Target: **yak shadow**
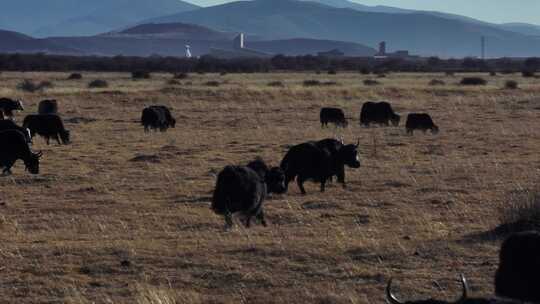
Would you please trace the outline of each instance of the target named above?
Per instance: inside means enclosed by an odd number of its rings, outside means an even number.
[[[177,203],[184,204],[193,204],[206,203],[210,204],[212,200],[212,197],[210,196],[204,196],[200,197],[176,197],[172,199]]]
[[[509,236],[515,233],[523,232],[528,231],[540,231],[540,223],[533,221],[519,221],[512,223],[506,223],[499,225],[492,229],[482,232],[474,233],[466,235],[460,242],[465,243],[490,242],[495,242],[506,239]]]

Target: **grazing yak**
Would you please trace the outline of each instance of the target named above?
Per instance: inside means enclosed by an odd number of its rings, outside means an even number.
[[[540,303],[540,233],[532,231],[513,234],[507,238],[502,244],[499,256],[499,264],[495,279],[495,293],[499,296],[526,302]]]
[[[37,134],[45,138],[47,144],[48,146],[50,142],[50,138],[56,139],[59,145],[64,144],[70,144],[70,131],[66,130],[63,122],[60,116],[53,114],[33,114],[25,117],[23,123],[23,127],[29,129],[32,137],[33,137]]]
[[[171,114],[169,107],[158,105],[153,105],[155,106],[150,106],[144,109],[143,110],[141,119],[141,123],[144,127],[145,132],[148,132],[150,128],[156,130],[158,129],[162,132],[166,131],[169,127],[174,128],[176,123],[176,121]]]
[[[425,133],[427,130],[431,130],[432,134],[436,134],[439,132],[439,128],[434,123],[432,119],[429,114],[423,113],[410,113],[407,118],[406,125],[407,134],[413,135],[414,130],[421,130]]]
[[[43,100],[39,103],[38,108],[38,113],[41,114],[57,114],[58,112],[58,104],[57,100],[53,99],[49,100]]]
[[[325,139],[320,141],[310,141],[291,147],[283,159],[280,166],[285,173],[285,184],[287,188],[290,182],[296,178],[297,183],[302,194],[306,194],[303,184],[308,180],[312,180],[320,183],[321,192],[325,191],[325,183],[334,176],[337,176],[339,182],[345,187],[345,165],[354,168],[359,168],[360,164],[358,152],[359,143],[346,145],[339,141],[334,139]]]
[[[23,133],[25,136],[27,143],[31,144],[32,142],[32,138],[29,129],[18,126],[16,123],[11,120],[0,120],[0,131],[13,130],[17,130]]]
[[[23,160],[27,170],[32,174],[39,174],[39,160],[43,153],[33,153],[27,143],[27,139],[23,133],[17,130],[6,130],[4,131],[0,131],[0,146],[2,147],[0,150],[0,167],[4,168],[3,174],[11,174],[11,169],[17,160]]]
[[[211,209],[217,214],[224,216],[226,224],[226,229],[232,227],[232,215],[235,213],[241,213],[245,218],[245,226],[250,227],[251,220],[254,216],[263,226],[267,225],[264,217],[263,202],[268,194],[273,193],[284,193],[286,190],[284,182],[285,178],[281,169],[276,167],[270,169],[262,160],[258,159],[251,162],[246,166],[226,166],[218,175],[216,184],[212,199]]]
[[[390,121],[394,126],[398,126],[400,121],[400,115],[396,114],[389,103],[383,101],[381,102],[368,102],[364,103],[361,109],[360,118],[360,124],[368,128],[371,123],[381,124],[387,126],[388,126]]]
[[[24,108],[21,100],[15,100],[8,98],[0,98],[0,112],[3,112],[3,116],[7,118],[12,119],[13,117],[13,111],[19,110],[24,112]]]
[[[321,109],[320,113],[320,117],[321,127],[326,127],[329,123],[333,123],[338,127],[343,127],[343,128],[347,127],[348,123],[345,117],[343,110],[338,108],[325,107]]]
[[[431,300],[423,300],[402,302],[392,293],[391,288],[392,280],[389,280],[386,290],[386,294],[387,302],[391,304],[443,304],[450,303],[473,304],[506,304],[529,303],[540,303],[540,280],[537,279],[540,272],[540,233],[533,231],[528,231],[514,234],[508,237],[501,246],[499,257],[499,265],[495,275],[495,293],[499,298],[492,299],[476,298],[467,298],[468,288],[465,278],[462,276],[463,293],[461,299],[455,302],[449,302],[430,299]]]

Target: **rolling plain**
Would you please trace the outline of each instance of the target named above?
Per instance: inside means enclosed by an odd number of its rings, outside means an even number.
[[[458,84],[464,74],[392,73],[383,78],[355,73],[322,74],[308,73],[230,74],[191,74],[185,79],[172,80],[172,74],[152,74],[152,79],[132,80],[128,73],[83,73],[83,80],[67,80],[69,73],[26,73],[4,72],[0,75],[0,96],[23,99],[26,111],[15,114],[19,124],[26,114],[35,113],[40,99],[56,98],[67,128],[71,130],[72,145],[46,145],[42,138],[34,138],[33,150],[44,152],[39,176],[30,175],[19,160],[10,176],[0,177],[0,303],[19,303],[383,303],[386,283],[394,277],[395,292],[403,299],[437,298],[450,300],[460,296],[459,274],[463,273],[470,282],[472,296],[491,296],[501,239],[493,233],[513,192],[536,188],[540,166],[540,80],[535,78],[522,78],[520,74],[498,75],[474,74],[489,81],[485,86],[462,86]],[[306,183],[307,196],[302,196],[294,183],[287,194],[273,196],[264,203],[269,226],[246,229],[237,222],[233,231],[224,231],[224,220],[208,209],[217,173],[227,164],[244,164],[258,156],[272,165],[278,165],[290,145],[331,137],[342,137],[346,143],[360,141],[361,169],[346,169],[347,189],[332,183],[323,194],[315,183]],[[363,101],[388,100],[402,117],[400,127],[359,127],[358,118]],[[166,132],[144,133],[139,121],[143,107],[153,104],[169,105],[178,123]],[[441,131],[438,135],[418,133],[408,137],[404,127],[407,112],[429,112]],[[319,111],[322,106],[342,107],[350,121],[348,129],[320,128]],[[37,93],[25,93],[15,88],[24,79],[52,81],[53,87]],[[89,89],[87,84],[96,78],[108,81],[109,88]],[[503,88],[506,80],[516,80],[521,88],[514,90]],[[322,85],[303,86],[304,80],[319,79]],[[379,85],[365,86],[363,79],[378,79]],[[431,79],[442,79],[446,85],[429,86]]]

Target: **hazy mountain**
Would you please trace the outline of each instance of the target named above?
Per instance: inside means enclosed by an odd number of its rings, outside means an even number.
[[[116,55],[147,56],[153,55],[172,56],[184,56],[186,43],[190,45],[192,54],[196,56],[208,54],[212,48],[228,50],[233,49],[233,39],[239,33],[218,31],[205,27],[196,25],[180,23],[166,23],[162,24],[143,24],[119,31],[91,37],[65,37],[49,38],[48,41],[71,48],[80,50],[88,54],[112,56]],[[247,36],[246,47],[271,54],[299,55],[312,54],[337,48],[351,56],[369,56],[375,53],[374,49],[355,43],[328,40],[306,39],[297,39],[262,41],[257,36],[255,40]]]
[[[63,46],[47,40],[41,39],[36,39],[26,35],[11,31],[0,30],[0,47],[0,53],[41,53],[64,54],[81,54],[78,50]]]
[[[441,12],[433,11],[414,10],[385,6],[371,6],[359,4],[358,3],[346,0],[302,0],[305,1],[309,1],[319,3],[338,8],[351,8],[359,11],[370,12],[395,13],[403,13],[407,14],[414,13],[423,13],[445,18],[480,24],[496,27],[500,29],[528,35],[540,36],[540,26],[524,23],[513,23],[499,24],[491,23],[465,16]]]
[[[346,0],[303,0],[301,1],[314,2],[334,7],[339,8],[349,8],[361,11],[369,12],[392,13],[412,13],[417,11],[412,10],[393,7],[377,5],[378,6],[369,6]]]
[[[523,23],[508,23],[500,25],[500,27],[507,30],[521,33],[526,35],[539,36],[540,36],[540,27],[539,25],[535,25]]]
[[[276,39],[305,38],[349,41],[374,46],[383,40],[387,41],[390,50],[406,49],[415,54],[426,55],[436,55],[446,57],[458,57],[480,55],[480,36],[487,36],[488,56],[532,56],[540,53],[540,39],[534,39],[528,36],[500,29],[491,25],[447,18],[424,13],[391,14],[387,13],[366,12],[350,9],[340,9],[317,3],[288,0],[257,0],[233,2],[225,4],[153,19],[152,22],[181,22],[198,24],[220,30],[234,32],[241,32]]]
[[[181,23],[151,23],[149,24],[142,24],[122,30],[103,34],[101,36],[115,37],[148,38],[159,38],[182,39],[205,40],[232,40],[238,33],[222,32],[198,25]]]
[[[19,0],[15,1],[2,1],[0,16],[0,27],[3,29],[11,30],[27,34],[31,34],[36,30],[41,27],[67,19],[71,17],[78,16],[93,10],[101,5],[105,5],[108,1],[104,0],[88,1],[68,0]]]
[[[199,7],[189,3],[177,0],[94,0],[90,1],[74,0],[21,0],[13,1],[3,1],[0,13],[0,27],[32,35],[38,37],[68,35],[93,35],[129,25],[144,19],[196,9]]]

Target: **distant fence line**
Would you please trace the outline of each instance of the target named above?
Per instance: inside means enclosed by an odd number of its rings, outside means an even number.
[[[355,71],[366,73],[405,72],[504,72],[536,71],[540,70],[540,58],[530,58],[516,59],[506,58],[482,60],[473,58],[457,59],[440,59],[436,57],[424,58],[417,60],[408,60],[396,58],[377,59],[369,57],[349,57],[333,58],[309,55],[303,56],[288,56],[278,55],[271,58],[251,58],[221,59],[205,56],[198,58],[158,57],[136,57],[120,56],[110,57],[88,56],[83,57],[39,54],[0,54],[0,71],[76,71],[129,72],[137,70],[153,72],[217,72],[246,73],[284,71],[318,71],[322,72]]]

